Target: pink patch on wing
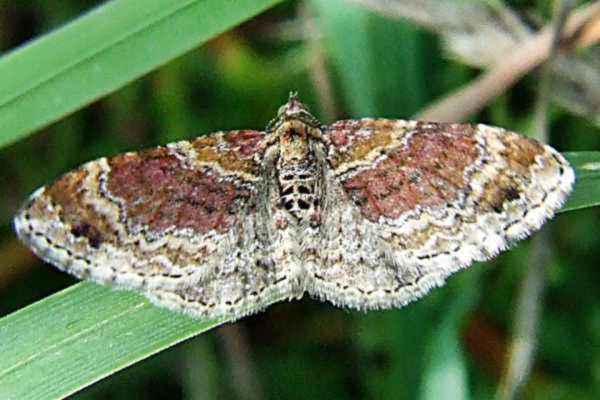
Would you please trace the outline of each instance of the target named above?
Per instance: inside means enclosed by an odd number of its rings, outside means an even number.
[[[406,146],[399,147],[391,151],[386,158],[377,165],[354,175],[343,182],[344,188],[356,204],[360,206],[363,214],[371,221],[377,221],[380,217],[397,218],[406,211],[420,207],[433,207],[440,206],[457,199],[459,192],[467,187],[465,170],[477,160],[480,155],[472,131],[456,131],[443,124],[436,124],[434,129],[421,129],[411,137]]]
[[[242,188],[230,180],[224,180],[217,172],[210,168],[196,169],[187,169],[182,165],[180,160],[163,147],[134,154],[128,154],[117,156],[109,160],[111,171],[106,185],[110,194],[120,199],[125,216],[131,225],[138,228],[145,227],[158,234],[172,228],[179,229],[189,228],[199,233],[205,233],[211,230],[224,232],[232,226],[240,207],[240,199],[250,196],[248,190]]]

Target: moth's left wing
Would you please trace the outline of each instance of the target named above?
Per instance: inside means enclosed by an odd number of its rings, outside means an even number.
[[[312,284],[309,291],[314,295],[340,305],[363,309],[402,306],[424,295],[433,287],[442,285],[448,275],[477,261],[488,259],[536,230],[557,211],[570,192],[574,181],[574,171],[560,154],[548,146],[505,130],[482,125],[451,124],[379,119],[338,121],[323,131],[330,143],[328,161],[330,167],[323,223],[323,243],[320,249],[321,264],[312,267]]]
[[[19,236],[37,255],[61,269],[78,277],[117,287],[138,290],[158,304],[196,315],[215,317],[225,315],[239,317],[259,310],[290,291],[286,273],[273,268],[276,263],[267,247],[272,241],[268,236],[264,215],[261,211],[264,190],[260,163],[265,135],[261,132],[245,130],[219,133],[148,150],[123,154],[90,162],[68,173],[53,184],[36,191],[15,218],[15,227]]]

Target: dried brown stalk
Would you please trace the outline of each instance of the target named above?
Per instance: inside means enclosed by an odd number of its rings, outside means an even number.
[[[466,86],[450,94],[446,97],[430,106],[418,114],[417,118],[432,121],[463,121],[483,108],[492,100],[505,91],[527,73],[539,65],[549,57],[552,41],[552,27],[546,27],[539,33],[515,49],[512,54],[498,63],[490,70]],[[594,27],[600,24],[600,3],[594,3],[575,12],[568,18],[562,35],[563,51],[592,43],[589,32],[597,32]],[[582,36],[582,32],[587,34]],[[596,37],[597,42],[600,37]]]
[[[333,87],[327,67],[321,41],[321,36],[308,2],[301,2],[299,8],[299,15],[303,25],[306,41],[306,46],[310,77],[313,83],[321,108],[321,114],[324,120],[331,121],[337,117],[337,110]]]
[[[264,398],[263,391],[256,375],[256,370],[251,355],[251,348],[247,338],[244,325],[238,324],[226,324],[218,328],[219,337],[222,342],[233,385],[237,398],[244,400],[259,400]]]
[[[511,79],[512,68],[521,68],[526,69],[517,78],[533,68],[545,59],[543,52],[540,54],[535,46],[528,48],[535,53],[528,54],[526,50],[515,56],[515,49],[523,47],[522,43],[537,42],[536,35],[518,17],[510,8],[494,1],[470,2],[459,0],[446,0],[442,2],[438,0],[349,0],[370,9],[387,17],[407,19],[440,35],[448,50],[452,56],[467,64],[483,68],[497,68],[505,63],[509,64],[467,94],[476,96],[481,92],[492,97],[508,87],[517,79]],[[557,104],[574,113],[586,116],[600,126],[600,51],[589,49],[585,52],[580,52],[558,57],[553,66],[553,79],[555,83],[552,95]],[[576,46],[587,47],[599,41],[600,27],[598,15],[599,1],[594,1],[579,12],[590,15],[589,23],[581,24],[581,32],[576,32],[573,36],[577,38]],[[470,107],[467,112],[474,113],[482,107],[471,106],[478,98],[462,99]],[[548,39],[537,43],[549,45]],[[498,76],[503,80],[496,82],[492,81]],[[446,116],[432,119],[450,119]],[[450,112],[458,111],[463,107],[458,107]],[[491,89],[485,90],[486,85]],[[429,113],[424,116],[430,118]],[[574,47],[568,44],[569,49]]]

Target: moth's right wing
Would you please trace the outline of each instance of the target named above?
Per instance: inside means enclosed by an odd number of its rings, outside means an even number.
[[[447,276],[477,261],[486,260],[535,231],[559,209],[571,191],[574,181],[574,172],[562,155],[550,147],[503,129],[482,125],[427,123],[415,121],[376,119],[338,121],[323,131],[330,142],[328,160],[330,167],[323,225],[324,235],[320,256],[322,263],[314,266],[311,293],[339,305],[363,309],[400,307],[423,296],[432,288],[443,284]]]

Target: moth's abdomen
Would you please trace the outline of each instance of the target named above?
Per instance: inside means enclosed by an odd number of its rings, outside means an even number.
[[[307,163],[283,167],[279,174],[279,179],[281,206],[300,222],[307,221],[314,225],[319,222],[321,187],[319,178],[321,174],[314,163]]]

